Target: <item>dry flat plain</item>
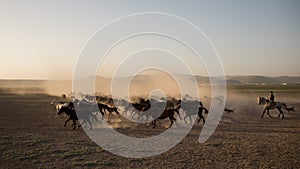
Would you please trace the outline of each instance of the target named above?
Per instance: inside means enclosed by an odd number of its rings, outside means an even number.
[[[55,118],[55,110],[50,105],[51,100],[57,97],[37,92],[28,92],[30,88],[22,89],[27,92],[20,92],[21,89],[13,89],[3,88],[0,91],[0,134],[0,157],[1,159],[0,168],[122,168],[300,168],[300,91],[297,87],[291,90],[279,88],[275,89],[278,100],[285,102],[289,105],[296,105],[296,113],[291,113],[285,112],[286,118],[282,120],[275,118],[272,119],[266,116],[264,119],[260,119],[261,107],[257,105],[256,97],[260,95],[263,96],[268,96],[268,90],[253,88],[241,88],[230,87],[227,99],[227,106],[231,108],[237,108],[235,113],[224,113],[222,120],[214,134],[204,143],[198,143],[199,134],[202,128],[202,124],[195,125],[189,134],[176,146],[170,150],[160,155],[148,158],[139,159],[125,158],[110,153],[104,150],[91,141],[82,129],[71,130],[70,126],[67,128],[63,128],[64,118]],[[148,135],[150,132],[155,134],[165,130],[161,126],[154,130],[148,126],[142,126],[137,128],[121,128],[122,132],[129,135]],[[277,117],[277,111],[271,111],[272,115]],[[168,121],[159,123],[168,123]],[[31,89],[33,91],[39,90]]]

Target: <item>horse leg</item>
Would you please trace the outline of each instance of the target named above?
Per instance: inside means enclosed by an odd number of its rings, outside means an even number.
[[[282,110],[281,111],[282,115],[282,119],[284,119],[284,114]]]
[[[79,124],[78,127],[79,128],[83,125],[81,124]]]
[[[71,120],[71,118],[70,118],[66,120],[64,125],[65,129],[66,127],[67,122]]]
[[[76,120],[75,119],[71,120],[73,121],[73,131],[76,127]]]
[[[261,119],[262,119],[265,113],[265,111],[268,109],[264,109],[262,115],[261,114]]]
[[[90,127],[89,129],[91,130],[92,129],[92,125],[91,121],[88,121],[88,123]],[[79,127],[81,126],[80,124]]]
[[[120,113],[117,111],[114,112],[116,113],[118,118],[120,118]]]
[[[284,115],[282,110],[279,108],[278,109],[279,112],[278,119],[280,118],[280,115],[282,115],[282,119],[284,119]]]
[[[112,112],[112,111],[109,110],[109,112],[110,116],[114,117],[114,116]]]
[[[128,113],[129,112],[125,109],[122,113],[124,117],[126,117]]]
[[[132,114],[131,118],[133,119],[134,117],[137,113],[134,111]]]
[[[139,115],[138,113],[137,120],[137,121],[141,121],[141,117],[143,116],[142,112],[143,113],[142,111]]]
[[[100,112],[102,116],[102,120],[104,120],[104,113],[100,108]]]
[[[92,119],[93,117],[94,121],[98,121],[98,120],[94,114],[92,114]]]
[[[173,123],[174,121],[177,127],[177,123],[176,118],[175,119],[172,115]]]
[[[150,123],[154,126],[151,128],[155,128],[156,124],[156,120],[154,120]]]
[[[186,118],[189,116],[187,114],[184,118],[184,122],[187,124]]]
[[[83,118],[81,124],[79,120],[78,119],[79,124],[77,128],[80,128],[82,124],[83,125],[87,128],[90,120],[90,119],[87,118],[89,117],[85,117],[84,120]],[[77,122],[75,121],[76,126],[77,124]]]
[[[191,123],[192,123],[192,119],[190,115],[189,118]]]
[[[170,127],[172,126],[174,121],[173,120],[173,119],[170,115],[169,118],[171,122],[171,123],[168,128],[172,128]]]

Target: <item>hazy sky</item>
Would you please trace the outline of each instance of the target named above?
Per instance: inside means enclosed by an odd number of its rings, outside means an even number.
[[[295,75],[300,76],[300,1],[265,0],[205,1],[183,1],[167,0],[163,1],[123,0],[117,1],[107,0],[80,1],[76,0],[72,1],[60,0],[28,1],[0,0],[0,55],[1,59],[0,66],[0,78],[28,78],[51,79],[71,79],[76,61],[81,49],[90,36],[101,27],[112,20],[122,16],[138,12],[165,12],[185,18],[196,25],[208,36],[215,46],[223,63],[226,75],[268,75],[272,76],[285,75]]]

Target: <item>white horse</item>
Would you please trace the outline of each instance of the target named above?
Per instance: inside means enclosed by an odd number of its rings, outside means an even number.
[[[51,105],[54,106],[57,112],[57,114],[62,107],[67,107],[68,105],[68,103],[58,102],[54,99],[53,101],[52,99]]]
[[[268,115],[271,119],[273,117],[269,114],[269,110],[272,109],[277,109],[279,112],[278,118],[280,118],[280,115],[282,115],[282,120],[284,117],[284,115],[282,110],[281,109],[282,107],[286,108],[286,104],[284,103],[279,102],[275,102],[271,104],[269,100],[263,97],[258,97],[258,105],[263,105],[263,112],[261,116],[262,119],[266,110]]]

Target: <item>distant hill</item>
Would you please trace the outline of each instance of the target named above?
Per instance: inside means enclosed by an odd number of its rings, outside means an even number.
[[[254,76],[245,76],[242,75],[238,76],[226,76],[226,80],[227,84],[236,85],[249,85],[254,84],[252,85],[263,84],[300,84],[300,77],[298,76],[280,76],[276,77],[262,76],[252,75]],[[209,81],[209,77],[205,76],[196,76],[196,78],[199,84],[208,84],[210,80]],[[213,77],[213,78],[218,79],[217,77]]]
[[[285,84],[283,83],[290,84],[300,84],[300,77],[296,76],[280,76],[276,77],[258,76],[226,76],[227,82],[231,82],[231,84]]]
[[[255,75],[251,76],[242,75],[238,76],[226,76],[226,80],[227,84],[238,85],[249,85],[254,84],[252,85],[261,84],[300,84],[300,76],[276,76],[278,77],[262,76]],[[209,84],[210,80],[211,79],[207,76],[195,76],[196,79],[199,84]],[[149,80],[148,75],[139,75],[134,79],[140,81]],[[189,75],[177,75],[180,77],[185,77],[185,79],[191,79],[193,78]],[[109,80],[109,78],[98,77],[96,78],[104,80]],[[157,77],[157,79],[160,79],[160,77],[156,75],[151,75],[151,77]],[[118,77],[124,80],[127,78],[131,78],[129,77]],[[218,79],[218,77],[213,77],[214,79]]]
[[[236,85],[247,85],[251,84],[255,85],[260,84],[300,84],[300,76],[279,76],[275,77],[265,76],[259,76],[255,75],[251,76],[239,75],[241,76],[226,76],[226,80],[227,84]],[[71,89],[72,81],[68,80],[64,81],[40,80],[12,80],[0,79],[0,87],[38,87],[51,86],[55,85],[62,88],[67,87]],[[167,83],[163,80],[167,79],[164,76],[163,79],[160,75],[139,75],[133,78],[131,77],[117,77],[119,83],[125,82],[129,80],[129,79],[133,79],[137,82],[145,83],[147,81],[157,81],[160,83]],[[96,78],[96,84],[101,84],[101,88],[111,85],[112,79],[104,77],[98,76]],[[208,76],[195,76],[195,78],[199,84],[209,84],[210,81]],[[176,75],[182,79],[193,79],[193,77],[189,75]],[[218,77],[213,77],[214,79],[218,79]],[[93,78],[92,76],[88,78]]]
[[[230,76],[226,76],[226,80],[227,84],[232,85],[246,85],[273,84],[300,84],[300,76],[280,76],[274,77],[268,76],[250,75],[252,76],[244,75],[239,75],[235,76],[229,75]],[[146,81],[151,79],[154,80],[160,80],[162,79],[160,75],[137,75],[134,79],[141,82]],[[209,84],[211,79],[207,76],[200,76],[196,75],[195,78],[199,84]],[[101,82],[105,84],[110,84],[112,79],[99,76],[97,76],[96,81],[97,82]],[[193,79],[193,77],[189,75],[177,75],[179,78],[184,79]],[[132,77],[117,77],[116,79],[123,81],[127,81],[129,78],[132,79]],[[214,79],[218,80],[218,77],[211,77]]]

